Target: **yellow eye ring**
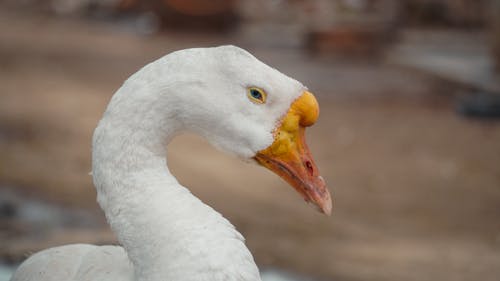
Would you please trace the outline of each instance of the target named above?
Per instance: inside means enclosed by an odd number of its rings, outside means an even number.
[[[251,101],[258,104],[264,104],[266,101],[267,95],[265,91],[259,88],[255,87],[249,87],[247,91],[247,95],[250,100]]]

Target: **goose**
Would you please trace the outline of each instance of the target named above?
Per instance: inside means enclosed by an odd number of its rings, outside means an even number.
[[[167,145],[172,138],[185,131],[199,134],[219,150],[270,169],[285,180],[307,201],[313,204],[321,212],[329,215],[332,207],[330,194],[305,142],[305,128],[315,123],[319,113],[318,103],[313,94],[299,82],[266,65],[245,50],[235,46],[206,47],[175,51],[147,65],[127,79],[112,97],[94,133],[92,143],[92,174],[97,193],[97,200],[121,246],[99,246],[84,244],[65,245],[44,250],[33,255],[23,262],[12,276],[11,281],[190,281],[235,280],[254,281],[261,280],[257,266],[240,233],[220,214],[197,198],[178,182],[168,169],[166,155]]]

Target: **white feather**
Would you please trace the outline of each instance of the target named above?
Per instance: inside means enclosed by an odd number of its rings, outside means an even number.
[[[165,157],[167,144],[175,135],[185,131],[191,131],[206,137],[215,147],[247,160],[273,142],[272,132],[293,101],[306,89],[303,85],[261,62],[244,50],[233,46],[224,46],[215,48],[188,49],[172,53],[146,66],[128,79],[112,98],[94,134],[93,143],[93,176],[98,195],[98,201],[123,248],[112,246],[71,245],[49,249],[35,254],[22,264],[12,277],[11,281],[34,281],[135,280],[139,281],[190,280],[261,280],[252,256],[246,247],[243,238],[225,218],[195,197],[169,173]],[[267,103],[260,105],[250,102],[245,91],[251,86],[261,87],[268,93]]]

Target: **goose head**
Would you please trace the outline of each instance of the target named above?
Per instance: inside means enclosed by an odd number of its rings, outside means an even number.
[[[233,46],[223,46],[209,49],[191,49],[183,55],[197,59],[195,65],[191,63],[180,68],[189,68],[190,77],[197,77],[189,81],[189,94],[181,95],[183,100],[178,103],[179,107],[189,106],[178,111],[184,121],[184,125],[203,136],[218,149],[248,161],[252,161],[267,168],[280,176],[298,191],[306,201],[312,203],[323,213],[331,214],[331,200],[330,195],[307,146],[305,139],[305,129],[316,122],[319,112],[318,104],[313,94],[299,82],[266,65],[244,50]]]
[[[305,140],[305,128],[314,124],[318,117],[319,109],[316,99],[302,84],[263,63],[243,49],[233,46],[222,46],[213,48],[196,48],[183,50],[172,53],[147,66],[127,80],[122,91],[114,96],[107,109],[100,127],[107,127],[114,132],[127,132],[127,143],[133,142],[132,138],[140,137],[135,143],[152,143],[158,154],[162,154],[163,148],[171,135],[183,130],[190,131],[202,136],[221,151],[234,155],[244,160],[254,162],[267,168],[279,175],[295,188],[307,202],[313,203],[322,212],[328,215],[331,211],[331,202],[330,195],[307,146]],[[107,151],[100,151],[94,155],[96,165]],[[98,143],[104,129],[97,128],[94,143]],[[131,127],[115,129],[122,125]]]

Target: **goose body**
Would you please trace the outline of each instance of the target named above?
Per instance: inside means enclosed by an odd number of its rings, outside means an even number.
[[[246,160],[256,162],[272,170],[289,182],[307,200],[315,204],[322,212],[329,213],[331,206],[330,196],[303,140],[304,128],[317,120],[318,108],[314,98],[301,83],[262,63],[246,51],[234,46],[188,49],[172,53],[146,66],[130,77],[114,95],[95,131],[93,139],[92,171],[98,202],[105,213],[107,220],[122,246],[98,246],[79,244],[51,248],[35,254],[26,260],[13,275],[11,281],[96,281],[235,280],[260,281],[259,271],[240,233],[220,214],[194,196],[169,173],[166,157],[166,146],[174,136],[185,131],[197,133],[221,150]]]

